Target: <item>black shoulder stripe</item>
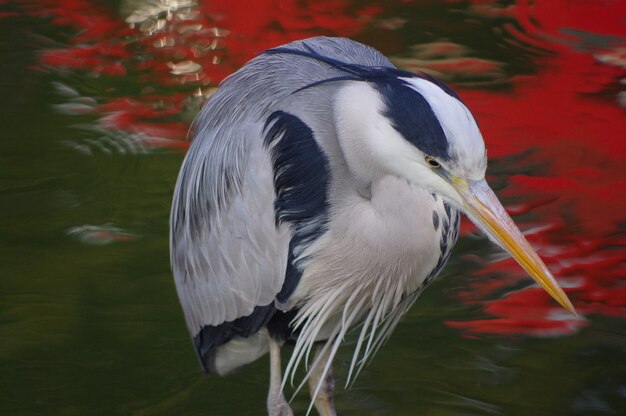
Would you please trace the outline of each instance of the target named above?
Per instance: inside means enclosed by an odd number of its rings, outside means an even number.
[[[330,177],[327,158],[315,140],[313,132],[302,120],[291,114],[281,111],[276,111],[270,115],[265,125],[266,134],[264,142],[271,151],[274,173],[274,182],[276,197],[274,204],[276,224],[287,222],[293,226],[293,232],[289,247],[288,263],[283,287],[277,297],[282,303],[293,293],[300,279],[301,275],[296,259],[303,250],[327,230],[329,206],[327,195]]]
[[[287,222],[293,225],[293,234],[289,246],[288,262],[283,285],[277,296],[278,301],[286,301],[296,288],[301,276],[296,259],[298,254],[326,230],[328,218],[328,209],[327,194],[329,175],[326,157],[314,138],[312,130],[296,116],[278,111],[270,116],[265,125],[266,134],[264,144],[271,149],[276,197],[274,204],[276,225]],[[217,325],[205,325],[193,338],[194,345],[204,371],[211,373],[215,372],[213,360],[216,348],[226,343],[235,337],[249,337],[267,325],[272,335],[282,338],[289,338],[291,333],[288,325],[295,312],[286,314],[278,313],[273,303],[263,306],[257,306],[250,315]]]
[[[238,318],[234,320],[217,325],[205,325],[193,338],[194,346],[204,372],[211,373],[215,372],[213,360],[214,356],[214,349],[226,343],[236,336],[244,337],[249,337],[257,332],[268,323],[276,311],[273,303],[265,306],[257,306],[250,315]]]

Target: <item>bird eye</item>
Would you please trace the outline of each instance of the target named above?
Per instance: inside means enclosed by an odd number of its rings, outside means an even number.
[[[429,156],[428,155],[425,159],[426,163],[432,168],[437,168],[441,167],[440,163],[436,160]]]

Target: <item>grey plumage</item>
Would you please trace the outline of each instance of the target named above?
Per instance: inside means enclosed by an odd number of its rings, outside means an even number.
[[[283,109],[295,113],[318,131],[332,132],[332,119],[322,123],[313,116],[324,111],[331,97],[321,97],[313,91],[303,91],[296,97],[292,96],[293,91],[316,81],[340,74],[338,70],[310,60],[300,60],[284,55],[261,55],[226,80],[201,111],[194,124],[194,140],[181,169],[172,207],[171,259],[178,289],[190,331],[195,333],[204,325],[214,325],[250,314],[254,305],[271,303],[282,284],[289,237],[287,227],[273,228],[273,197],[269,156],[263,148],[260,135],[266,119],[273,110]],[[311,44],[321,53],[340,59],[345,52],[364,58],[352,63],[380,66],[391,65],[383,56],[366,46],[340,39],[319,38]],[[227,239],[236,235],[222,235],[224,225],[239,227],[241,247]],[[293,43],[290,47],[303,49],[302,43]],[[294,99],[306,105],[291,106]]]
[[[271,154],[264,148],[262,133],[267,119],[274,111],[284,111],[297,117],[316,132],[316,139],[329,159],[329,170],[333,173],[332,200],[350,205],[353,198],[371,198],[371,183],[365,187],[350,173],[336,139],[335,120],[326,116],[337,87],[331,83],[293,93],[313,83],[342,75],[342,71],[311,59],[299,59],[287,54],[260,55],[226,80],[203,108],[194,125],[194,140],[182,167],[174,197],[171,220],[172,263],[178,291],[190,332],[194,336],[206,325],[216,326],[251,314],[256,306],[272,304],[283,284],[293,225],[275,222]],[[394,218],[395,229],[384,229],[389,224],[382,224],[375,236],[395,240],[399,257],[392,261],[387,253],[376,253],[376,259],[362,257],[370,250],[350,250],[355,258],[350,261],[341,252],[354,242],[345,239],[345,235],[329,235],[318,243],[316,258],[328,267],[326,284],[312,283],[318,295],[303,308],[296,325],[310,341],[299,344],[287,372],[291,374],[314,340],[331,338],[339,342],[347,330],[371,308],[375,311],[362,329],[361,344],[367,353],[372,350],[375,330],[382,328],[385,319],[394,320],[385,333],[390,332],[400,316],[391,313],[410,294],[416,294],[429,270],[413,285],[408,282],[423,264],[409,259],[414,252],[396,237],[407,226]],[[304,50],[312,49],[326,57],[369,67],[393,67],[385,57],[369,47],[344,39],[318,38],[290,44],[289,48]],[[333,314],[340,314],[347,303],[355,308],[355,294],[363,295],[349,322],[329,324]],[[445,218],[442,201],[433,202],[428,193],[420,191],[412,205],[425,204]],[[382,186],[404,193],[413,187],[405,181],[389,178],[390,183]],[[297,305],[297,297],[278,308],[288,310]],[[390,280],[369,281],[368,276],[373,273]],[[365,222],[361,227],[343,231],[360,232],[372,225]],[[431,255],[435,262],[445,254],[433,249]],[[414,228],[418,236],[422,227],[416,224]],[[348,272],[359,279],[345,279]],[[224,372],[243,362],[228,365]],[[326,321],[312,318],[316,316],[326,316]],[[392,198],[391,192],[381,200]],[[398,311],[408,309],[410,302]],[[368,330],[373,334],[368,343]],[[334,216],[345,215],[339,210]]]
[[[316,399],[335,355],[348,330],[361,323],[346,385],[389,335],[423,289],[442,269],[458,236],[461,208],[495,241],[510,251],[508,240],[501,240],[499,227],[505,227],[519,242],[522,238],[485,182],[486,154],[480,133],[469,110],[447,86],[429,76],[399,71],[376,50],[350,40],[319,37],[293,43],[265,52],[228,77],[205,105],[194,124],[194,140],[182,166],[174,194],[171,216],[171,262],[179,298],[201,362],[207,371],[224,374],[271,351],[273,376],[267,408],[286,412],[280,384],[273,375],[280,370],[278,346],[287,339],[296,343],[287,367],[285,380],[293,378],[296,369],[309,355],[316,341],[325,341],[305,377],[316,380],[311,392]],[[529,255],[525,245],[515,256]],[[501,219],[482,217],[494,211]],[[328,408],[316,401],[318,409]]]

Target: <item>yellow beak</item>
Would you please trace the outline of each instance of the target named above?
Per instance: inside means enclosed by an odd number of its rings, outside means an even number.
[[[464,203],[464,209],[469,218],[484,232],[510,254],[538,284],[542,286],[559,304],[572,313],[576,314],[575,308],[569,299],[540,258],[524,237],[488,185],[485,180],[468,183],[464,180],[453,177],[451,183],[461,196]]]

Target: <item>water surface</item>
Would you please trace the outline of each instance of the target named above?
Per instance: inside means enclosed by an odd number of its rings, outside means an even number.
[[[268,370],[265,358],[226,378],[202,376],[188,337],[168,266],[168,212],[176,176],[188,144],[187,129],[200,105],[218,83],[257,52],[292,40],[317,35],[346,36],[375,46],[403,69],[428,71],[450,83],[473,111],[480,124],[490,155],[489,181],[566,290],[580,313],[578,319],[565,313],[516,266],[467,224],[445,272],[422,296],[351,390],[336,393],[341,415],[614,415],[626,413],[625,326],[626,306],[626,91],[626,3],[611,1],[468,1],[460,2],[406,1],[131,1],[43,0],[0,2],[0,93],[3,97],[0,190],[1,233],[0,326],[0,409],[3,414],[259,415],[264,412]],[[341,349],[335,370],[340,383],[346,374],[352,350]],[[308,405],[307,394],[298,395],[293,408],[301,415]]]

